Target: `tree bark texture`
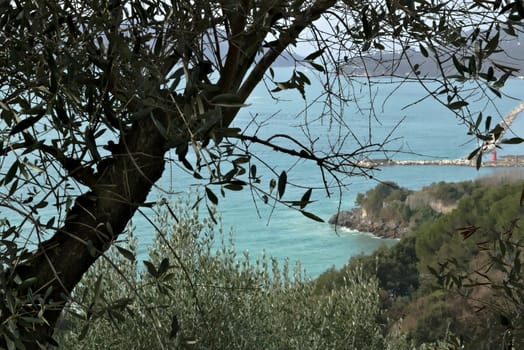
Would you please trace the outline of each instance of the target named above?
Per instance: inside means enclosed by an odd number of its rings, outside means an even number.
[[[51,332],[71,292],[87,270],[125,228],[139,206],[144,203],[150,190],[163,173],[165,162],[164,157],[166,152],[165,141],[150,119],[144,119],[134,125],[121,139],[117,148],[119,152],[100,166],[97,181],[90,191],[79,196],[68,214],[62,227],[48,240],[41,243],[31,260],[17,269],[23,280],[32,277],[38,278],[34,286],[40,286],[40,293],[51,287],[52,291],[48,301],[59,302],[58,306],[48,309],[44,315],[51,327],[44,326],[36,332]]]

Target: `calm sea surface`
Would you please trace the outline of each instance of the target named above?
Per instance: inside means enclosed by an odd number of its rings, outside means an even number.
[[[357,79],[343,88],[344,93],[350,92],[355,97],[338,117],[347,127],[339,128],[328,117],[320,118],[325,110],[325,96],[315,100],[321,90],[310,73],[306,73],[314,83],[306,91],[308,102],[307,114],[303,113],[306,103],[297,91],[284,91],[276,95],[280,100],[272,99],[264,85],[257,87],[249,100],[250,106],[241,111],[233,126],[241,127],[247,134],[256,135],[263,139],[275,134],[291,135],[304,145],[313,145],[316,152],[328,152],[335,147],[341,153],[350,153],[361,146],[388,141],[384,147],[391,152],[365,154],[371,158],[418,159],[450,159],[463,158],[477,146],[467,134],[467,128],[447,110],[431,99],[405,107],[424,97],[426,93],[417,83],[389,84],[387,79],[371,85]],[[274,207],[265,205],[247,189],[240,192],[226,191],[225,199],[220,196],[220,187],[210,187],[220,198],[218,210],[221,215],[224,231],[233,230],[235,248],[239,253],[248,250],[252,258],[265,253],[280,260],[288,259],[292,265],[299,260],[309,276],[314,277],[332,266],[341,267],[353,255],[371,252],[382,244],[395,244],[393,240],[378,239],[367,233],[353,232],[310,220],[297,211],[278,204]],[[360,176],[338,176],[344,185],[339,192],[337,187],[330,187],[330,197],[323,188],[323,177],[316,164],[295,159],[260,145],[250,145],[250,149],[257,158],[251,161],[257,166],[262,188],[268,189],[270,179],[275,178],[284,170],[288,175],[288,182],[302,187],[287,186],[283,200],[299,200],[307,188],[313,188],[312,203],[305,208],[326,221],[340,209],[345,210],[353,208],[357,194],[369,190],[380,181],[393,181],[404,187],[415,189],[440,181],[454,182],[473,179],[493,173],[497,169],[483,168],[479,171],[469,167],[443,166],[426,166],[386,167],[371,174],[373,179]],[[504,91],[515,98],[495,99],[496,106],[483,99],[472,100],[470,107],[475,115],[482,110],[485,115],[493,115],[494,124],[524,99],[524,80],[509,80]],[[169,165],[158,187],[183,196],[192,188],[198,188],[199,182],[175,163]],[[143,216],[138,215],[132,220],[139,243],[139,260],[145,259],[154,231]],[[506,136],[524,136],[524,111]],[[524,154],[524,146],[518,145],[499,150],[497,154]],[[274,80],[283,81],[290,78],[290,68],[277,68]],[[51,206],[39,212],[44,223],[55,213]],[[298,146],[282,138],[275,138],[272,142],[299,150]],[[154,190],[148,199],[154,201],[166,196],[165,192]],[[327,177],[328,184],[334,186],[333,178]],[[304,128],[304,120],[308,121],[309,128]],[[167,199],[177,200],[177,194]],[[152,216],[152,212],[144,211],[145,215]],[[8,210],[0,214],[10,216]],[[203,209],[201,217],[208,213]]]
[[[321,115],[323,104],[319,102],[311,104],[306,115],[312,126],[307,132],[315,141],[315,149],[327,151],[335,140],[346,137],[340,152],[350,152],[361,143],[381,142],[387,137],[390,141],[385,147],[393,151],[388,156],[397,159],[448,159],[463,158],[477,146],[467,132],[467,128],[447,110],[431,99],[404,108],[409,104],[423,97],[425,93],[417,83],[404,84],[390,96],[396,85],[385,84],[387,79],[380,84],[370,86],[358,80],[344,91],[353,91],[359,97],[344,110],[343,119],[353,132],[342,131],[330,124],[328,119],[315,120]],[[353,232],[310,220],[299,213],[279,205],[273,210],[258,199],[254,200],[249,190],[238,192],[226,191],[226,198],[220,198],[219,208],[225,231],[232,227],[237,252],[248,250],[252,257],[265,253],[280,260],[287,259],[292,263],[299,261],[312,278],[332,266],[341,267],[352,255],[371,252],[382,244],[391,245],[393,240],[378,239],[366,233]],[[261,174],[262,186],[267,188],[270,179],[284,170],[288,173],[288,181],[313,188],[314,203],[306,208],[327,221],[339,208],[348,209],[354,207],[356,195],[373,187],[380,181],[393,181],[404,187],[415,189],[440,181],[454,182],[473,179],[493,173],[496,169],[483,168],[479,171],[469,167],[447,166],[429,166],[387,167],[373,173],[373,180],[362,177],[342,177],[345,186],[339,196],[335,188],[329,198],[322,188],[322,176],[316,165],[303,161],[297,163],[289,157],[260,146],[251,146],[262,161],[253,160]],[[303,123],[305,102],[297,91],[286,91],[276,95],[280,101],[271,98],[263,86],[259,86],[249,99],[250,107],[243,109],[235,123],[262,138],[276,133],[295,135],[301,142],[308,143],[301,127]],[[491,115],[496,122],[524,99],[524,80],[508,81],[506,92],[514,97],[495,100],[496,108],[486,100],[476,100],[470,106],[472,111],[483,111],[484,115]],[[180,171],[174,164],[167,171],[160,184],[165,189],[183,192],[192,184],[199,184],[196,180]],[[134,220],[140,244],[140,254],[145,254],[153,232],[140,216]],[[524,115],[516,120],[506,137],[524,134]],[[299,200],[305,189],[287,187],[284,199]],[[499,156],[524,153],[523,146],[508,146],[498,152]],[[282,68],[276,71],[277,79],[285,80],[290,71]],[[311,98],[318,95],[319,88],[312,87],[306,92]],[[271,165],[274,172],[264,170],[262,160]],[[370,91],[374,101],[374,113],[370,113]],[[154,191],[150,197],[153,201],[163,195]],[[385,158],[384,154],[374,153],[369,158]],[[213,188],[218,194],[219,188]],[[257,124],[252,123],[253,117]]]

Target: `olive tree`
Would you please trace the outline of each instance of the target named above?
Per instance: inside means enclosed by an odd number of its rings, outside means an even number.
[[[167,203],[152,220],[161,234],[157,236],[149,251],[148,267],[138,274],[136,262],[125,258],[114,247],[106,254],[111,258],[97,261],[73,291],[75,302],[69,305],[69,312],[61,322],[66,330],[57,334],[60,344],[66,348],[84,349],[173,348],[208,349],[249,349],[253,348],[274,349],[317,349],[322,348],[385,349],[385,342],[378,316],[380,312],[380,301],[377,281],[358,270],[344,273],[344,283],[336,290],[316,294],[314,283],[304,277],[299,263],[293,268],[286,262],[279,264],[276,259],[263,256],[254,260],[246,252],[242,255],[236,253],[227,235],[210,217],[201,218],[197,208],[192,210],[192,200],[182,199],[175,203]],[[137,249],[130,236],[128,251]],[[119,271],[112,269],[110,264],[117,264]]]
[[[471,115],[467,106],[475,91],[490,98],[502,95],[500,89],[516,69],[512,65],[499,62],[502,37],[516,36],[524,13],[521,2],[499,1],[449,2],[427,1],[243,0],[239,1],[115,0],[16,0],[0,2],[0,103],[1,205],[10,218],[2,221],[1,316],[4,345],[30,348],[53,341],[49,336],[73,288],[92,264],[114,243],[139,208],[151,205],[146,198],[163,173],[167,162],[177,162],[188,170],[188,175],[209,180],[202,200],[216,205],[216,190],[238,190],[250,185],[265,203],[269,197],[280,201],[287,184],[287,172],[279,172],[269,185],[277,191],[266,191],[251,162],[250,144],[258,144],[319,165],[325,188],[342,176],[368,174],[360,160],[369,152],[384,150],[384,143],[359,142],[345,154],[341,151],[350,132],[343,118],[344,105],[352,100],[344,88],[352,75],[398,75],[400,65],[407,62],[409,74],[401,77],[417,81],[470,128],[470,132],[486,142],[501,134],[500,128],[491,128],[489,117],[481,130],[482,116]],[[343,136],[329,149],[316,149],[314,141],[300,142],[295,135],[277,135],[266,139],[246,132],[233,124],[253,89],[264,80],[273,95],[284,89],[296,89],[305,98],[305,85],[316,83],[324,87],[322,116]],[[272,66],[286,51],[295,60],[291,78],[286,81],[274,81]],[[282,204],[292,206],[310,218],[320,219],[303,209],[311,200],[310,189],[299,199]],[[293,48],[309,42],[312,52],[303,58],[293,55]],[[413,58],[415,52],[432,64],[433,72]],[[301,64],[319,72],[314,76],[301,71]],[[482,146],[470,156],[481,156]],[[464,82],[473,79],[476,90]],[[426,78],[438,85],[425,85]]]

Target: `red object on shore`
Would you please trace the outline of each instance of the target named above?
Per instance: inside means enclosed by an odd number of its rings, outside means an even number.
[[[495,149],[492,153],[492,161],[497,161],[497,155]]]

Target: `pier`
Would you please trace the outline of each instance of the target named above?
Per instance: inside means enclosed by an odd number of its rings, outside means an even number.
[[[420,160],[404,160],[382,159],[368,159],[357,162],[357,165],[366,168],[372,168],[388,166],[415,166],[428,165],[451,166],[467,166],[476,167],[477,163],[476,156],[471,159],[442,159]],[[509,129],[520,112],[524,110],[524,101],[523,101],[507,114],[503,121],[499,123],[503,130],[497,138],[489,141],[485,141],[482,147],[483,154],[488,154],[488,152],[495,152],[495,146],[501,143],[503,134]],[[481,166],[484,167],[519,167],[524,166],[524,155],[508,155],[498,160],[495,153],[491,160],[482,161]]]

